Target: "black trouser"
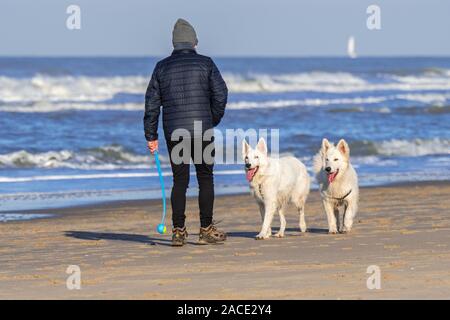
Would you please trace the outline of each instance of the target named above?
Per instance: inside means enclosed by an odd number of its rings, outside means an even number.
[[[213,164],[202,156],[206,147],[214,142],[198,140],[199,151],[201,149],[201,156],[194,156],[194,145],[195,141],[193,140],[173,141],[167,140],[167,144],[173,175],[173,185],[171,195],[172,215],[173,227],[184,228],[185,222],[186,192],[189,184],[190,172],[190,159],[194,161],[199,189],[199,194],[198,201],[200,212],[200,217],[201,227],[208,227],[212,222],[214,198],[213,169]],[[172,152],[178,143],[183,144],[185,149],[181,149],[179,145],[172,156]],[[185,159],[182,163],[174,157],[179,158],[180,156]],[[189,155],[185,154],[186,149],[190,149]],[[214,149],[211,154],[214,156]]]

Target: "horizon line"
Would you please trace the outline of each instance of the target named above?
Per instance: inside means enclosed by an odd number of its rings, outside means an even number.
[[[212,57],[222,59],[237,59],[241,58],[254,59],[300,59],[323,58],[336,58],[354,60],[370,58],[450,58],[450,54],[437,54],[433,55],[423,54],[417,54],[405,55],[401,54],[387,55],[359,55],[355,58],[352,58],[345,54],[343,55],[209,55]],[[19,59],[24,58],[56,58],[54,59],[63,58],[125,58],[123,59],[132,58],[162,58],[171,54],[169,53],[165,55],[92,55],[88,54],[74,55],[4,55],[0,54],[0,59],[11,58]]]

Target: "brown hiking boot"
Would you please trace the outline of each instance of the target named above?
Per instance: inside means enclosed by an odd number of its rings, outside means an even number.
[[[188,236],[188,234],[185,227],[182,228],[173,228],[172,233],[173,231],[172,240],[172,246],[174,246],[178,247],[182,246],[186,243],[186,239]]]
[[[222,231],[217,229],[213,222],[212,224],[205,228],[200,228],[199,239],[198,243],[201,244],[215,244],[223,242],[226,240],[226,233]]]

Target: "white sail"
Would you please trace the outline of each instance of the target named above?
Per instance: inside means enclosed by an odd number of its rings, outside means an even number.
[[[355,39],[352,35],[348,40],[347,47],[347,52],[349,57],[352,58],[356,58],[357,56],[355,46]]]

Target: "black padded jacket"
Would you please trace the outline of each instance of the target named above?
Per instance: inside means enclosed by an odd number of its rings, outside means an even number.
[[[218,69],[211,58],[197,54],[194,49],[173,50],[172,55],[160,61],[156,65],[147,89],[145,97],[144,129],[146,141],[158,140],[158,122],[161,106],[163,111],[163,127],[165,136],[168,140],[175,129],[185,129],[194,136],[194,121],[201,121],[202,129],[201,135],[206,130],[218,125],[224,114],[228,92],[226,85]]]

